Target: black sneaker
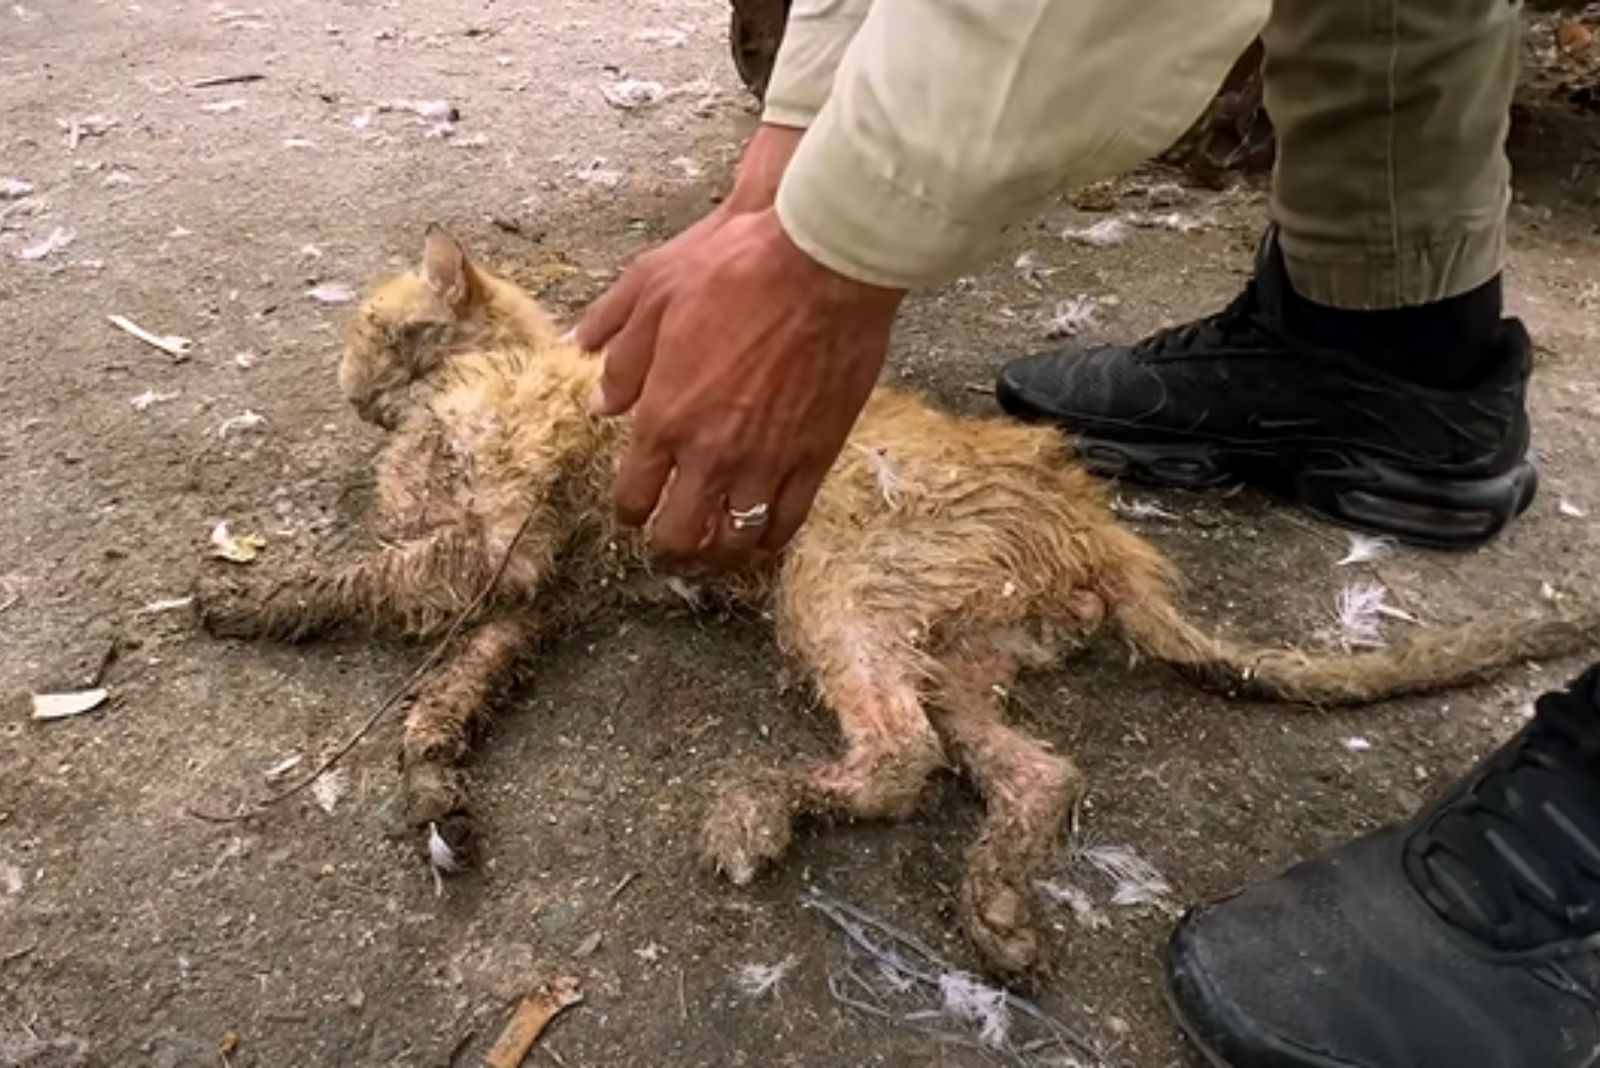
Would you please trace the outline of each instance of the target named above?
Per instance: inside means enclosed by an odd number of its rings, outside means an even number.
[[[1600,1063],[1600,666],[1565,692],[1544,696],[1530,725],[1453,789],[1444,800],[1409,823],[1360,839],[1184,918],[1171,940],[1168,963],[1171,1002],[1185,1030],[1213,1064],[1233,1068],[1589,1068]]]
[[[998,377],[997,398],[1006,412],[1026,420],[1057,423],[1075,435],[1080,458],[1096,474],[1183,488],[1202,488],[1241,480],[1290,498],[1326,519],[1434,548],[1471,548],[1490,540],[1531,503],[1536,489],[1536,472],[1526,458],[1530,434],[1524,399],[1531,365],[1531,343],[1520,321],[1504,318],[1481,379],[1463,390],[1435,390],[1397,377],[1360,355],[1292,334],[1283,316],[1288,277],[1274,237],[1268,234],[1254,279],[1230,306],[1218,314],[1156,334],[1134,345],[1038,354],[1010,362]]]

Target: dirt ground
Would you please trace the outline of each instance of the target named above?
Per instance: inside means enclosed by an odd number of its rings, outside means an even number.
[[[344,408],[331,378],[347,306],[308,297],[316,285],[363,286],[415,256],[425,222],[441,220],[570,314],[598,291],[621,258],[708,208],[754,118],[725,58],[725,6],[716,0],[271,4],[25,0],[0,12],[0,177],[32,182],[32,196],[0,201],[0,317],[8,349],[0,379],[0,1065],[321,1066],[477,1064],[515,998],[543,978],[576,975],[587,1001],[554,1024],[531,1065],[968,1065],[990,1057],[842,1007],[827,985],[846,953],[837,932],[799,900],[814,885],[916,932],[967,967],[950,906],[977,802],[958,782],[940,781],[913,822],[808,832],[786,867],[743,892],[698,870],[693,845],[709,782],[731,765],[827,754],[833,733],[752,621],[601,617],[559,648],[495,727],[472,770],[485,839],[484,867],[437,887],[411,841],[393,838],[394,723],[356,749],[329,790],[242,825],[216,826],[186,814],[191,805],[221,811],[268,793],[267,771],[298,755],[304,768],[333,749],[419,659],[420,651],[357,641],[299,649],[219,643],[194,634],[184,610],[143,610],[189,592],[218,520],[267,539],[257,569],[357,546],[375,436]],[[1521,723],[1531,698],[1580,665],[1529,667],[1469,692],[1337,715],[1225,704],[1105,648],[1030,681],[1017,696],[1018,715],[1078,760],[1092,782],[1083,830],[1147,857],[1172,884],[1166,905],[1106,909],[1111,923],[1088,931],[1059,911],[1059,969],[1038,996],[1135,1066],[1192,1064],[1160,1002],[1160,949],[1176,910],[1410,811]],[[1229,632],[1270,640],[1318,638],[1345,583],[1375,580],[1424,625],[1536,608],[1554,598],[1594,596],[1600,498],[1600,126],[1551,106],[1520,133],[1511,294],[1541,346],[1533,397],[1543,492],[1530,514],[1500,543],[1467,558],[1403,552],[1379,564],[1336,567],[1347,540],[1251,493],[1202,497],[1125,492],[1168,513],[1134,521],[1187,569],[1195,612]],[[1083,339],[1125,337],[1215,306],[1240,285],[1264,211],[1259,191],[1173,193],[1155,171],[1049,209],[992,269],[915,301],[897,340],[891,376],[974,414],[1000,358],[1040,345],[1058,305],[1082,294],[1102,302]],[[1105,217],[1083,207],[1184,212],[1198,231],[1142,230],[1111,249],[1073,245],[1058,235]],[[115,637],[107,706],[69,721],[32,722],[27,695],[88,684]],[[608,105],[600,90],[623,77],[660,81],[667,98],[631,113]],[[112,313],[195,342],[181,362],[111,327]],[[796,958],[775,998],[740,993],[739,967]],[[460,110],[448,137],[435,121],[377,104],[440,99]],[[39,259],[18,256],[60,226],[76,239]],[[196,80],[242,73],[265,79],[200,90]]]

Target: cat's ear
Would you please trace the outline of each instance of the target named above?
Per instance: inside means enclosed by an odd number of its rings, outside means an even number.
[[[482,294],[482,286],[463,249],[457,240],[436,224],[430,224],[425,233],[421,270],[421,275],[431,289],[445,299],[455,311],[462,312]]]

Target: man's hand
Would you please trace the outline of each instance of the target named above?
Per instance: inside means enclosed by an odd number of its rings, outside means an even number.
[[[634,433],[616,485],[616,504],[623,523],[651,526],[653,547],[667,556],[718,567],[734,566],[758,552],[777,552],[796,532],[870,393],[886,357],[890,328],[904,292],[873,287],[841,276],[815,262],[788,239],[771,207],[755,211],[730,211],[713,226],[702,224],[633,263],[620,281],[591,307],[577,328],[577,340],[586,350],[606,349],[605,368],[593,407],[604,416],[635,410]],[[732,512],[768,506],[767,523],[739,529]]]

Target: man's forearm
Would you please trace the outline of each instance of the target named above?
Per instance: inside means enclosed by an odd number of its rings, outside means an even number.
[[[847,47],[823,104],[785,174],[776,205],[785,230],[805,252],[839,273],[878,285],[908,288],[944,282],[995,254],[1007,227],[1034,211],[1054,190],[1119,173],[1167,147],[1198,116],[1230,67],[1265,22],[1269,0],[1142,0],[1135,4],[1098,0],[876,0]]]

